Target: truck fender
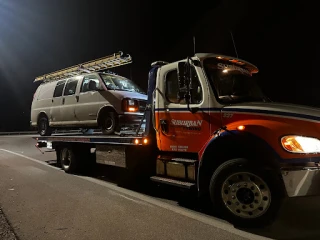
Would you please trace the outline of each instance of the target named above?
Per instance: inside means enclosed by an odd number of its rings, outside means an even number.
[[[281,177],[280,167],[279,163],[280,157],[269,144],[259,137],[251,133],[235,130],[230,131],[225,131],[218,136],[213,137],[206,145],[200,158],[197,177],[197,185],[199,194],[200,196],[208,192],[210,179],[214,171],[223,163],[231,159],[240,158],[246,158],[250,163],[260,167],[262,166],[266,169],[276,171],[276,174]]]

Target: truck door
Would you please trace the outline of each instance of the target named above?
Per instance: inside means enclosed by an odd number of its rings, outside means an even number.
[[[158,148],[163,151],[186,152],[199,152],[202,147],[208,139],[210,135],[210,127],[209,104],[210,95],[208,87],[204,80],[200,67],[196,67],[192,65],[191,69],[192,73],[191,84],[191,97],[189,107],[189,109],[185,99],[179,99],[178,64],[177,62],[162,66],[159,71],[158,75],[155,102],[155,116],[158,144]],[[195,110],[193,113],[189,110]]]
[[[62,122],[63,120],[64,124],[69,125],[77,124],[78,121],[77,121],[75,113],[75,106],[77,103],[76,91],[77,85],[79,78],[72,78],[67,81],[64,91],[63,97],[62,99],[61,112]]]

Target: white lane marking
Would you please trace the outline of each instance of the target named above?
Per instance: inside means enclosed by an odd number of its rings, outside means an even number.
[[[134,202],[138,204],[143,205],[150,207],[154,207],[154,205],[149,204],[144,201],[137,200],[126,196],[112,190],[108,190],[108,194],[109,193],[112,195],[121,197]]]
[[[30,160],[34,162],[39,163],[45,166],[50,167],[54,169],[58,170],[60,170],[55,167],[50,165],[43,161],[39,160],[23,155],[19,153],[14,152],[9,150],[4,149],[0,149],[2,151],[16,155],[26,159]]]
[[[301,180],[297,186],[297,187],[294,193],[294,196],[297,196],[299,194],[300,190],[304,184],[310,172],[311,171],[307,171],[305,175]]]
[[[194,211],[171,205],[167,203],[157,200],[145,195],[126,189],[117,186],[107,182],[100,180],[84,176],[72,175],[74,176],[97,184],[113,190],[126,195],[146,202],[162,208],[173,212],[189,218],[220,229],[239,236],[244,238],[258,240],[272,239],[257,235],[247,232],[236,229],[230,224],[220,219],[205,215]],[[10,153],[21,157],[41,164],[52,168],[58,170],[57,168],[49,165],[39,160],[20,154],[4,149],[0,149],[2,151]]]

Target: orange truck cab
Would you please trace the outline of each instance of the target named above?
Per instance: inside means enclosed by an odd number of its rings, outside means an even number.
[[[157,176],[151,177],[154,181],[191,187],[193,183],[201,196],[208,196],[216,209],[232,222],[244,225],[264,224],[274,218],[284,197],[315,195],[319,194],[320,188],[318,184],[320,153],[320,110],[310,107],[272,102],[260,91],[253,77],[258,71],[257,67],[246,61],[232,57],[213,54],[197,54],[193,57],[173,63],[155,62],[149,76],[149,92],[154,120],[153,125],[155,130],[159,155],[157,159]]]

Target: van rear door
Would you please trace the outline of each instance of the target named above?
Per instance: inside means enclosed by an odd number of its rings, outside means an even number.
[[[53,95],[51,108],[50,113],[51,125],[53,126],[61,124],[62,119],[61,114],[62,96],[63,91],[65,86],[66,80],[61,80],[57,82],[55,88]]]

